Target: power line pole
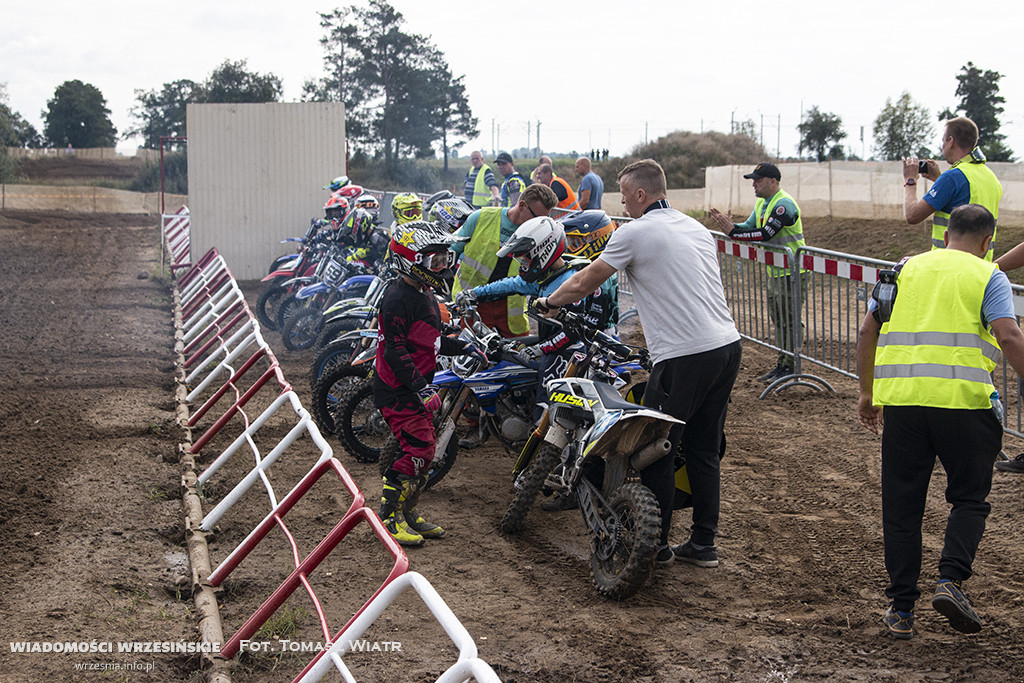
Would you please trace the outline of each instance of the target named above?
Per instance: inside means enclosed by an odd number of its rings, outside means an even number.
[[[539,157],[542,150],[541,145],[540,131],[541,127],[541,121],[538,119],[536,123],[536,132],[537,130],[536,136],[537,152]]]

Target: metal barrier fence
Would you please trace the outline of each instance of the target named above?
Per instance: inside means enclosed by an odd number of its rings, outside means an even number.
[[[298,675],[305,681],[319,680],[333,665],[346,680],[355,680],[341,658],[353,641],[342,636],[360,633],[406,588],[413,586],[460,650],[458,661],[437,680],[499,680],[490,667],[478,657],[471,637],[433,588],[420,575],[413,575],[385,597],[380,597],[388,586],[408,572],[408,557],[365,503],[365,497],[322,436],[283,375],[223,258],[213,249],[176,282],[180,325],[177,345],[185,386],[183,404],[198,407],[184,422],[190,430],[205,422],[202,435],[186,450],[189,457],[202,455],[204,448],[220,452],[198,477],[193,476],[188,498],[217,503],[205,517],[190,512],[192,539],[212,532],[216,524],[245,525],[251,506],[237,514],[253,485],[261,481],[269,500],[269,511],[236,546],[207,577],[198,577],[197,593],[221,586],[275,529],[280,531],[293,568],[220,649],[220,656],[230,660],[301,586],[312,603],[323,642],[320,654]],[[321,571],[319,595],[310,576],[360,524],[367,524],[376,549],[383,547],[390,559],[390,570],[369,596],[339,630],[331,629],[328,612],[336,616],[351,592],[362,596],[358,583],[338,571]],[[318,520],[337,510],[337,486],[352,501],[334,525],[303,555],[297,536],[285,518],[305,501],[305,521]],[[261,567],[250,567],[242,583],[279,572],[280,557],[264,548]],[[304,473],[279,502],[274,486],[287,482],[296,465]],[[218,601],[205,600],[204,621],[212,610],[220,634]],[[235,455],[248,451],[254,464],[238,468]],[[363,557],[366,549],[349,547],[347,556]],[[329,506],[309,502],[314,495],[325,495]],[[227,395],[229,405],[217,416],[214,409]],[[306,472],[303,458],[308,455],[315,460]],[[372,606],[372,618],[355,623]],[[209,568],[206,547],[200,565]],[[193,473],[195,460],[188,460],[189,471]],[[279,471],[285,461],[289,474]],[[230,510],[234,518],[223,521]],[[269,469],[276,464],[273,479]]]
[[[178,270],[190,268],[191,264],[190,237],[190,215],[187,206],[182,206],[175,214],[161,214],[161,221],[163,240],[161,244],[161,270],[169,256],[170,268],[172,274]]]

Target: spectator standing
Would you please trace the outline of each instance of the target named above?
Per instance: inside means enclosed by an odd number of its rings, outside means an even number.
[[[742,359],[740,337],[726,304],[714,238],[702,224],[669,206],[664,171],[656,161],[647,158],[628,165],[619,174],[622,202],[629,216],[636,218],[613,231],[603,252],[590,265],[574,275],[549,296],[538,299],[538,309],[552,309],[584,298],[620,269],[627,273],[653,364],[642,404],[655,408],[687,423],[670,430],[671,452],[640,472],[641,481],[658,499],[662,518],[661,543],[655,561],[662,565],[675,559],[706,568],[719,566],[716,544],[720,506],[720,451],[728,401]],[[693,493],[691,539],[670,548],[668,544],[675,495],[674,456],[681,442],[687,461],[687,472]]]
[[[553,167],[549,164],[545,163],[538,166],[534,173],[535,182],[549,186],[553,191],[558,201],[557,208],[572,211],[578,209],[578,204],[576,196],[568,182],[553,173]]]
[[[500,206],[506,208],[513,206],[518,202],[520,195],[529,183],[515,168],[512,156],[506,152],[502,152],[497,156],[495,163],[504,180],[500,190]]]
[[[794,251],[805,245],[800,210],[794,199],[780,188],[781,173],[777,166],[767,161],[757,165],[752,172],[742,177],[753,180],[754,193],[757,198],[754,209],[744,223],[733,223],[731,212],[724,214],[712,207],[710,216],[717,226],[733,239],[747,241],[760,241],[777,246],[785,246]],[[780,348],[776,367],[758,378],[769,383],[794,373],[794,356],[792,351],[798,343],[797,329],[803,325],[799,317],[794,320],[791,298],[792,278],[790,269],[767,265],[769,278],[767,294],[769,314],[776,329],[776,342]],[[800,269],[801,308],[806,296],[805,270]]]
[[[1000,349],[1018,374],[1024,374],[1024,335],[1016,323],[1009,280],[994,264],[984,261],[995,229],[995,219],[985,207],[971,204],[955,208],[950,215],[943,248],[908,258],[897,275],[894,301],[877,287],[860,329],[857,354],[860,385],[858,416],[862,425],[876,434],[884,421],[881,449],[882,515],[885,566],[891,580],[885,594],[892,601],[882,620],[893,637],[904,640],[913,637],[914,605],[921,593],[917,587],[922,561],[922,523],[929,483],[937,456],[947,474],[945,497],[952,507],[946,526],[944,544],[938,565],[939,579],[931,605],[958,631],[974,634],[983,626],[961,584],[972,576],[972,565],[991,506],[986,500],[991,488],[993,464],[1001,448],[1003,429],[997,410],[1001,411],[991,377]]]
[[[466,174],[464,184],[464,199],[476,208],[487,206],[496,206],[500,203],[499,186],[490,167],[483,163],[483,157],[480,151],[473,151],[470,156],[471,168]]]
[[[544,155],[540,155],[538,162],[538,169],[541,165],[548,164],[553,166],[553,162],[550,156]],[[531,183],[538,182],[537,177],[537,167],[531,173]]]
[[[586,157],[579,157],[575,164],[575,174],[581,178],[577,192],[579,208],[584,210],[589,209],[601,209],[604,186],[602,179],[592,171],[591,160]]]
[[[979,133],[976,125],[970,118],[958,117],[946,122],[942,138],[941,154],[952,167],[940,174],[937,161],[927,160],[927,173],[922,175],[935,183],[923,197],[917,200],[916,185],[919,175],[919,162],[918,158],[904,159],[903,174],[905,181],[905,217],[908,224],[915,225],[934,213],[932,233],[932,249],[942,249],[944,244],[944,233],[951,211],[958,206],[970,203],[983,205],[997,220],[1003,189],[993,172],[986,166],[984,153],[977,147]],[[992,242],[984,259],[993,261],[994,232]]]
[[[517,275],[520,265],[510,256],[499,258],[496,253],[504,243],[508,241],[517,228],[531,218],[548,215],[557,202],[554,193],[546,186],[535,184],[527,187],[521,195],[517,204],[510,208],[490,207],[475,211],[455,234],[465,240],[452,245],[451,249],[462,256],[452,289],[453,297],[463,290],[476,287]],[[506,299],[481,303],[477,309],[482,321],[507,337],[524,336],[530,331],[525,309],[526,301],[523,296],[511,296]]]

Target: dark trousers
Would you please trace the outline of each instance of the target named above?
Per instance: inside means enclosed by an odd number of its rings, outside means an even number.
[[[701,353],[669,359],[658,363],[652,370],[643,399],[644,406],[658,409],[687,423],[673,428],[668,436],[673,445],[669,454],[647,467],[640,473],[642,483],[650,489],[658,501],[662,515],[662,544],[668,542],[675,496],[674,457],[678,445],[682,443],[693,502],[691,536],[694,542],[701,545],[713,545],[718,529],[720,498],[720,447],[730,394],[738,372],[742,350],[741,343],[737,341],[720,348]]]
[[[922,561],[922,523],[928,487],[936,456],[948,475],[944,499],[952,506],[947,520],[944,543],[939,563],[939,576],[959,581],[971,577],[974,557],[982,536],[991,506],[986,500],[991,487],[993,466],[1002,444],[1002,426],[991,409],[962,410],[912,406],[885,406],[882,444],[882,511],[885,565],[891,581],[886,593],[897,610],[910,611],[921,592],[917,587]]]

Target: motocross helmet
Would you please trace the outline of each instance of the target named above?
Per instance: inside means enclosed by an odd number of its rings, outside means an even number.
[[[603,210],[582,210],[563,216],[558,222],[562,224],[565,233],[566,251],[575,256],[592,260],[601,254],[616,225]]]
[[[422,218],[422,201],[420,197],[414,193],[407,192],[396,195],[393,199],[391,205],[392,214],[396,223],[400,225]]]
[[[452,235],[446,230],[430,222],[418,220],[395,227],[389,246],[392,254],[389,265],[399,273],[407,276],[442,295],[448,295],[454,274],[453,270],[456,254],[448,249],[451,245],[462,240]]]
[[[350,200],[350,201],[362,195],[364,191],[361,185],[350,184],[343,186],[338,192]]]
[[[335,178],[321,189],[328,189],[334,192],[352,183],[346,174]]]
[[[364,247],[370,245],[370,239],[374,229],[374,218],[370,212],[365,209],[357,207],[351,211],[342,223],[340,230],[344,237],[344,241],[356,247]]]
[[[431,195],[423,201],[422,209],[423,215],[427,216],[431,208],[435,203],[443,199],[449,199],[456,196],[451,191],[445,190],[441,190]]]
[[[345,217],[349,210],[349,203],[347,199],[339,194],[332,194],[328,201],[324,204],[324,210],[326,219],[332,221],[340,221]]]
[[[474,210],[474,208],[462,199],[453,197],[439,200],[430,207],[428,219],[453,232],[459,229]]]
[[[519,262],[519,275],[527,282],[536,282],[544,273],[548,271],[565,250],[565,236],[562,226],[552,218],[541,216],[529,220],[520,225],[509,239],[496,253],[499,258],[511,256]]]

